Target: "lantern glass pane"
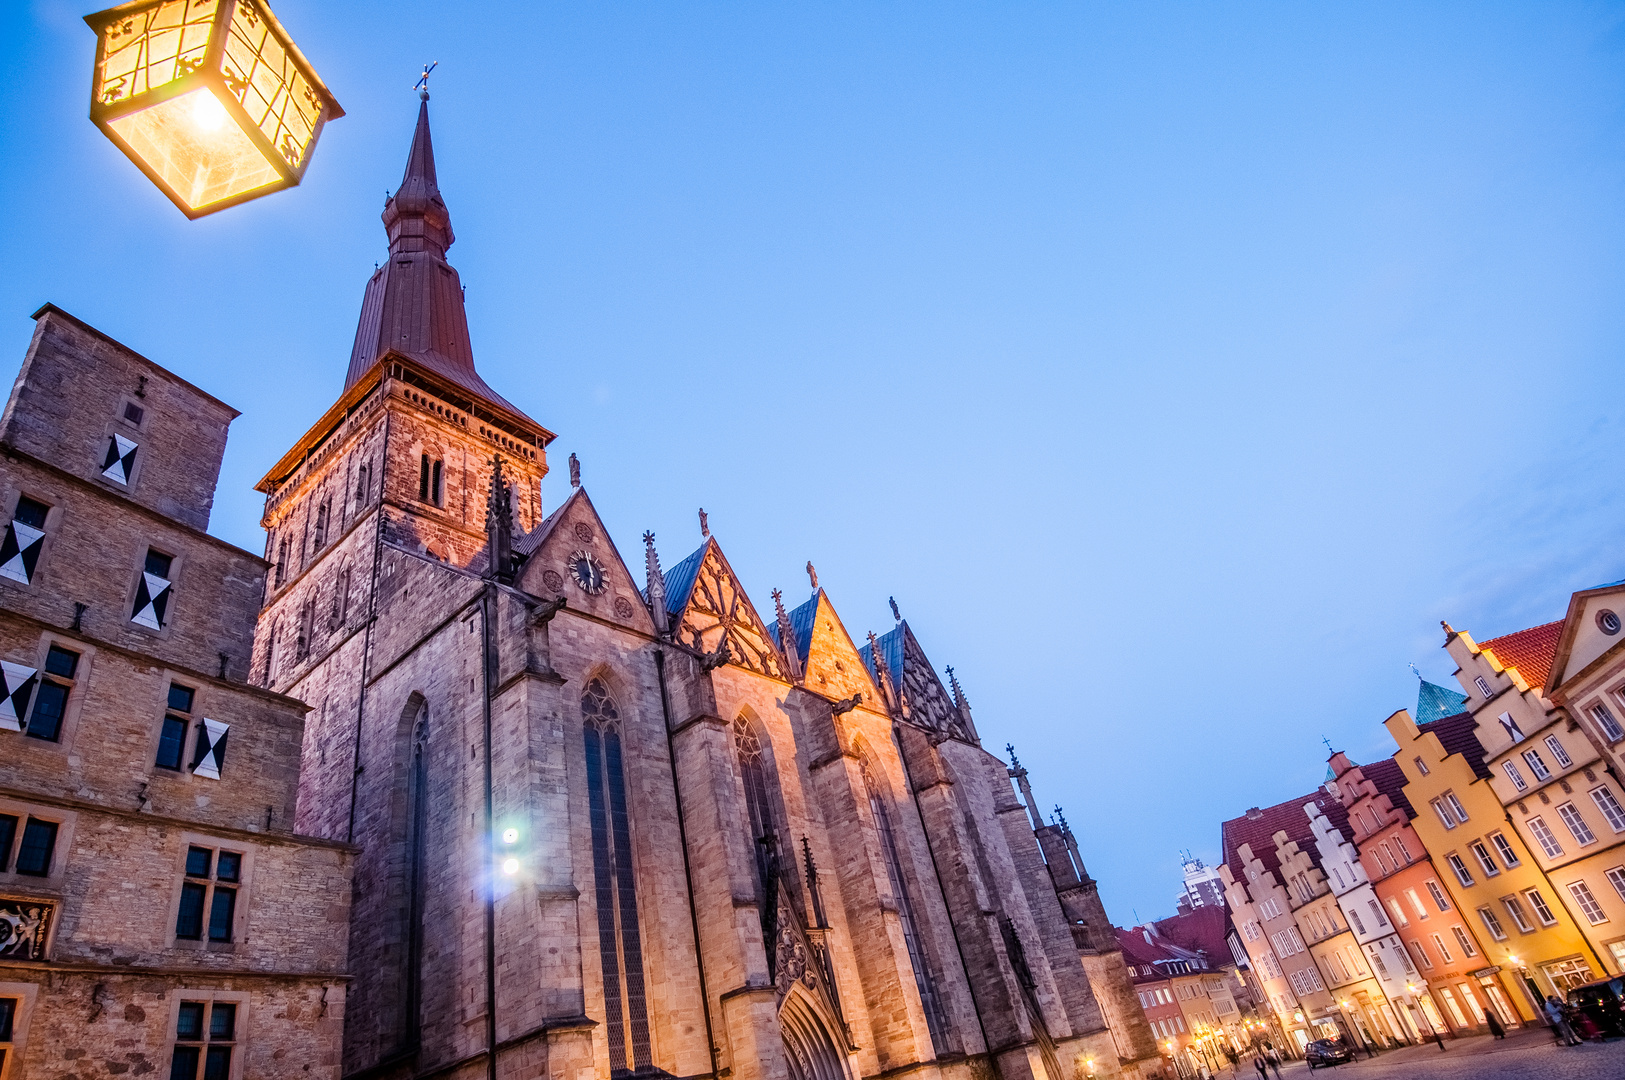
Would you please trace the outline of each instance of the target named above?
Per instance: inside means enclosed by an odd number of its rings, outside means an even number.
[[[283,179],[238,126],[218,99],[206,88],[187,93],[108,122],[110,127],[185,205],[194,210]]]
[[[111,105],[191,73],[203,65],[219,0],[167,0],[155,7],[116,18],[103,27],[104,50],[97,85],[97,100],[104,105]]]
[[[306,156],[322,105],[322,98],[301,73],[252,0],[239,0],[231,23],[222,70],[226,84],[267,139],[292,168],[298,169]]]

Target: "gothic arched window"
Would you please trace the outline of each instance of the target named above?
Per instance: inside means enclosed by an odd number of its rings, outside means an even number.
[[[868,767],[864,760],[862,770],[872,816],[879,840],[907,949],[933,1046],[939,1054],[947,1051],[945,1040],[946,1019],[927,964],[910,897],[907,889],[895,836],[886,803]]]
[[[595,894],[605,1002],[605,1023],[612,1073],[644,1068],[652,1063],[623,763],[620,716],[616,702],[602,678],[590,679],[581,698],[591,829]]]
[[[768,795],[766,765],[760,739],[745,716],[735,718],[733,729],[736,753],[744,788],[750,834],[757,862],[759,876],[765,887],[770,875],[770,867],[775,857],[778,839]]]

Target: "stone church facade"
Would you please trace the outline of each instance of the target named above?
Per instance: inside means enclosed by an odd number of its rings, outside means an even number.
[[[722,1076],[835,1080],[887,1075],[1056,1080],[1154,1071],[1157,1056],[1108,922],[1069,833],[1022,804],[1005,763],[983,749],[959,684],[943,685],[907,622],[856,641],[813,572],[806,600],[764,608],[745,593],[715,536],[664,569],[651,533],[628,562],[605,528],[573,462],[571,495],[544,514],[540,487],[553,434],[486,385],[475,369],[457,273],[445,260],[454,232],[435,174],[425,94],[404,179],[383,210],[390,254],[368,283],[343,395],[263,479],[269,575],[250,668],[255,684],[308,704],[295,830],[356,849],[343,1072],[352,1077]]]

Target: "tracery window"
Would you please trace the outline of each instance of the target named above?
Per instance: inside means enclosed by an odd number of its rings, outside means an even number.
[[[771,876],[776,881],[777,835],[769,799],[764,756],[760,740],[744,715],[735,718],[733,726],[736,754],[744,786],[750,831],[759,877],[765,888]]]
[[[907,891],[900,858],[886,804],[865,761],[863,765],[863,775],[873,818],[906,945],[932,1042],[937,1053],[945,1053],[948,1048],[945,1041],[946,1019],[926,962],[910,898]]]
[[[650,1039],[625,786],[620,717],[617,704],[602,678],[590,679],[581,698],[593,855],[594,881],[605,1004],[605,1023],[612,1073],[645,1068],[651,1064]]]

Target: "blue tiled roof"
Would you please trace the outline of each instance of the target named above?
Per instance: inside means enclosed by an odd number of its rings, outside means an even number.
[[[684,609],[697,576],[709,543],[707,542],[685,559],[666,570],[662,576],[668,613],[677,615]]]
[[[1466,695],[1432,683],[1422,679],[1419,689],[1415,719],[1418,725],[1424,724],[1460,713],[1468,700]]]
[[[900,624],[891,631],[878,637],[885,663],[890,673],[893,692],[900,692],[903,675],[904,651],[903,625]],[[859,651],[860,657],[878,682],[879,680],[870,645],[866,644]]]
[[[809,600],[788,613],[798,660],[804,665],[810,652],[810,642],[816,618],[819,595],[816,591]],[[774,636],[774,641],[783,647],[783,643],[778,641],[777,619],[768,628]]]

